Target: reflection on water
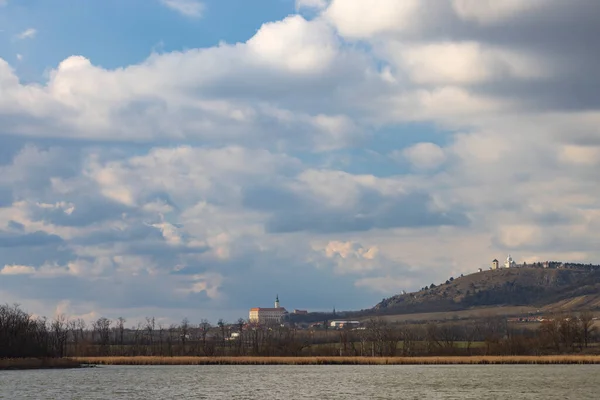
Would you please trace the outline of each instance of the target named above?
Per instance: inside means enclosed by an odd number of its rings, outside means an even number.
[[[0,399],[133,399],[287,399],[458,399],[598,399],[600,391],[599,366],[558,365],[554,366],[484,365],[480,366],[141,366],[115,366],[76,370],[0,371]]]

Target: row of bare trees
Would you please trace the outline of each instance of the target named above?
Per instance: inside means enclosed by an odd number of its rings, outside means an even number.
[[[600,340],[593,316],[590,312],[584,312],[578,315],[558,315],[550,317],[541,322],[536,329],[520,328],[518,324],[510,324],[506,318],[492,317],[466,321],[420,324],[407,324],[393,325],[379,319],[369,320],[361,334],[352,332],[355,337],[354,341],[362,344],[366,342],[371,345],[371,355],[383,356],[444,355],[528,355],[576,353],[600,349],[590,349],[590,345]],[[343,344],[349,340],[344,338],[339,341]],[[364,355],[364,347],[361,347],[360,355]],[[346,347],[342,345],[341,348],[346,352]],[[354,355],[358,355],[353,347]]]
[[[0,358],[45,357],[61,357],[65,355],[67,346],[67,334],[64,328],[65,320],[60,317],[50,322],[43,318],[34,318],[16,306],[0,305]]]
[[[150,317],[128,329],[124,318],[112,320],[102,317],[88,324],[82,319],[69,320],[60,315],[50,321],[44,318],[35,318],[16,306],[0,306],[0,358],[33,357],[94,356],[298,356],[306,355],[321,356],[407,356],[430,355],[529,355],[583,352],[593,350],[599,338],[591,313],[550,317],[534,329],[524,329],[501,318],[492,317],[473,320],[421,324],[393,323],[381,318],[370,319],[357,328],[331,329],[326,324],[320,329],[301,329],[292,324],[278,324],[269,326],[250,324],[241,319],[231,325],[220,319],[214,327],[205,319],[194,325],[188,319],[166,326]]]

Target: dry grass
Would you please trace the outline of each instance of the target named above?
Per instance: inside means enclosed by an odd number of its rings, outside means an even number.
[[[456,319],[460,320],[465,319],[475,319],[484,317],[499,316],[516,316],[527,315],[538,310],[534,307],[524,306],[503,306],[485,307],[481,306],[473,309],[453,311],[416,313],[410,314],[393,314],[380,316],[381,318],[389,322],[409,322],[432,321],[452,321]],[[367,321],[370,317],[359,318]]]
[[[30,359],[0,359],[0,370],[12,370],[35,369],[56,369],[77,368],[81,367],[81,363],[72,359],[63,358],[59,359],[55,358],[43,359]]]
[[[448,357],[307,357],[85,357],[73,358],[74,361],[85,364],[100,365],[436,365],[459,364],[600,364],[600,356],[566,355],[564,356],[470,356]]]

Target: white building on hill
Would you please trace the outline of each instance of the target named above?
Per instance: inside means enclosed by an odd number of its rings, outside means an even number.
[[[517,266],[516,262],[515,262],[510,254],[509,254],[506,260],[502,266],[500,266],[499,261],[496,259],[493,260],[491,270],[496,270],[502,268],[513,268]]]
[[[286,309],[280,306],[279,300],[277,295],[274,308],[251,308],[249,314],[249,322],[253,323],[266,324],[272,324],[281,323],[285,317],[288,313]]]
[[[504,267],[507,268],[512,268],[516,267],[516,263],[513,259],[510,254],[509,254],[506,261],[505,262]]]

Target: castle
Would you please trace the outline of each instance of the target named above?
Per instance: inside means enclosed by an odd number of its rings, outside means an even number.
[[[277,294],[274,306],[274,308],[251,308],[249,314],[249,321],[253,323],[266,324],[272,324],[281,323],[287,315],[288,313],[285,308],[280,306],[278,295]]]

